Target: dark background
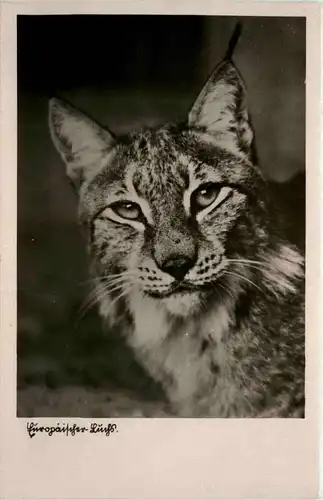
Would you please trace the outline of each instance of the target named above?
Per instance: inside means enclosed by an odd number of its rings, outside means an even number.
[[[73,407],[54,406],[51,395],[65,387],[74,387],[72,392],[74,399],[78,386],[86,387],[92,391],[105,387],[137,390],[148,398],[159,395],[158,389],[146,377],[120,342],[117,331],[104,337],[95,311],[89,312],[81,320],[79,311],[88,291],[83,282],[87,279],[87,264],[83,241],[77,225],[76,198],[65,176],[64,167],[50,140],[47,123],[48,98],[55,96],[64,98],[116,132],[124,132],[143,124],[154,125],[165,121],[183,120],[211,70],[222,58],[237,21],[243,22],[243,34],[235,52],[234,59],[245,81],[249,97],[249,106],[256,133],[259,158],[265,175],[274,182],[272,188],[276,203],[281,205],[288,222],[286,235],[300,246],[304,247],[305,182],[305,20],[301,18],[249,18],[185,16],[18,16],[18,317],[18,414],[23,415],[82,414],[85,396],[81,394]],[[99,415],[102,409],[97,408],[91,412]]]

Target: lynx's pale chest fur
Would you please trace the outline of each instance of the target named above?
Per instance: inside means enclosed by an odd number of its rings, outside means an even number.
[[[50,122],[52,137],[67,166],[68,174],[79,188],[80,220],[87,229],[92,274],[95,278],[97,301],[101,315],[112,325],[117,326],[136,356],[154,379],[162,384],[175,414],[182,416],[241,417],[304,416],[304,278],[303,259],[298,250],[284,240],[271,213],[267,187],[256,162],[253,144],[253,132],[247,111],[244,86],[236,68],[229,59],[218,66],[205,85],[194,105],[185,124],[136,131],[124,137],[117,138],[71,106],[56,99],[51,101]]]

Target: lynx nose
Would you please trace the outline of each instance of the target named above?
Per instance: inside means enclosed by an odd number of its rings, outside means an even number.
[[[163,271],[169,274],[178,280],[182,280],[188,271],[193,267],[195,260],[187,256],[181,255],[175,255],[167,259],[165,263],[160,267]]]

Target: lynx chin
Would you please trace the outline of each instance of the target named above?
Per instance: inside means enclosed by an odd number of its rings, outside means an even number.
[[[224,59],[209,78],[189,113],[186,123],[136,131],[122,137],[117,137],[68,104],[55,98],[51,100],[49,117],[51,136],[67,167],[67,174],[79,191],[79,219],[86,229],[97,303],[103,319],[118,329],[149,374],[162,385],[175,415],[193,417],[304,417],[304,263],[300,252],[285,240],[272,213],[265,180],[257,163],[254,145],[254,135],[246,105],[245,87],[237,69],[230,59]]]

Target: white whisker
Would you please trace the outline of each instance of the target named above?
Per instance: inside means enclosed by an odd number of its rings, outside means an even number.
[[[130,277],[138,275],[136,271],[125,271],[125,272],[107,275],[95,277],[93,277],[78,283],[78,286],[82,286],[88,284],[104,283],[111,280],[111,282],[113,278]]]
[[[130,287],[128,288],[123,289],[123,291],[108,304],[108,310],[112,308],[117,301],[128,295],[129,291],[130,291]]]
[[[118,284],[111,285],[111,287],[103,286],[101,290],[95,289],[91,291],[85,302],[81,307],[79,313],[79,320],[84,317],[88,310],[89,310],[95,305],[99,303],[103,300],[110,294],[120,290],[123,291],[125,286],[132,283],[124,280]]]
[[[230,287],[226,286],[225,286],[222,284],[218,282],[215,282],[214,284],[215,288],[216,286],[220,286],[223,290],[231,296],[234,301],[236,297],[233,295],[232,290]]]
[[[244,276],[234,272],[230,271],[223,271],[223,274],[231,275],[239,278],[243,280],[244,280],[250,284],[255,287],[262,292],[264,291],[256,284],[255,283]]]
[[[272,269],[274,268],[269,264],[262,261],[253,260],[243,259],[225,259],[227,263],[233,262],[233,263],[249,265],[250,267],[254,267],[258,266],[259,268]]]

